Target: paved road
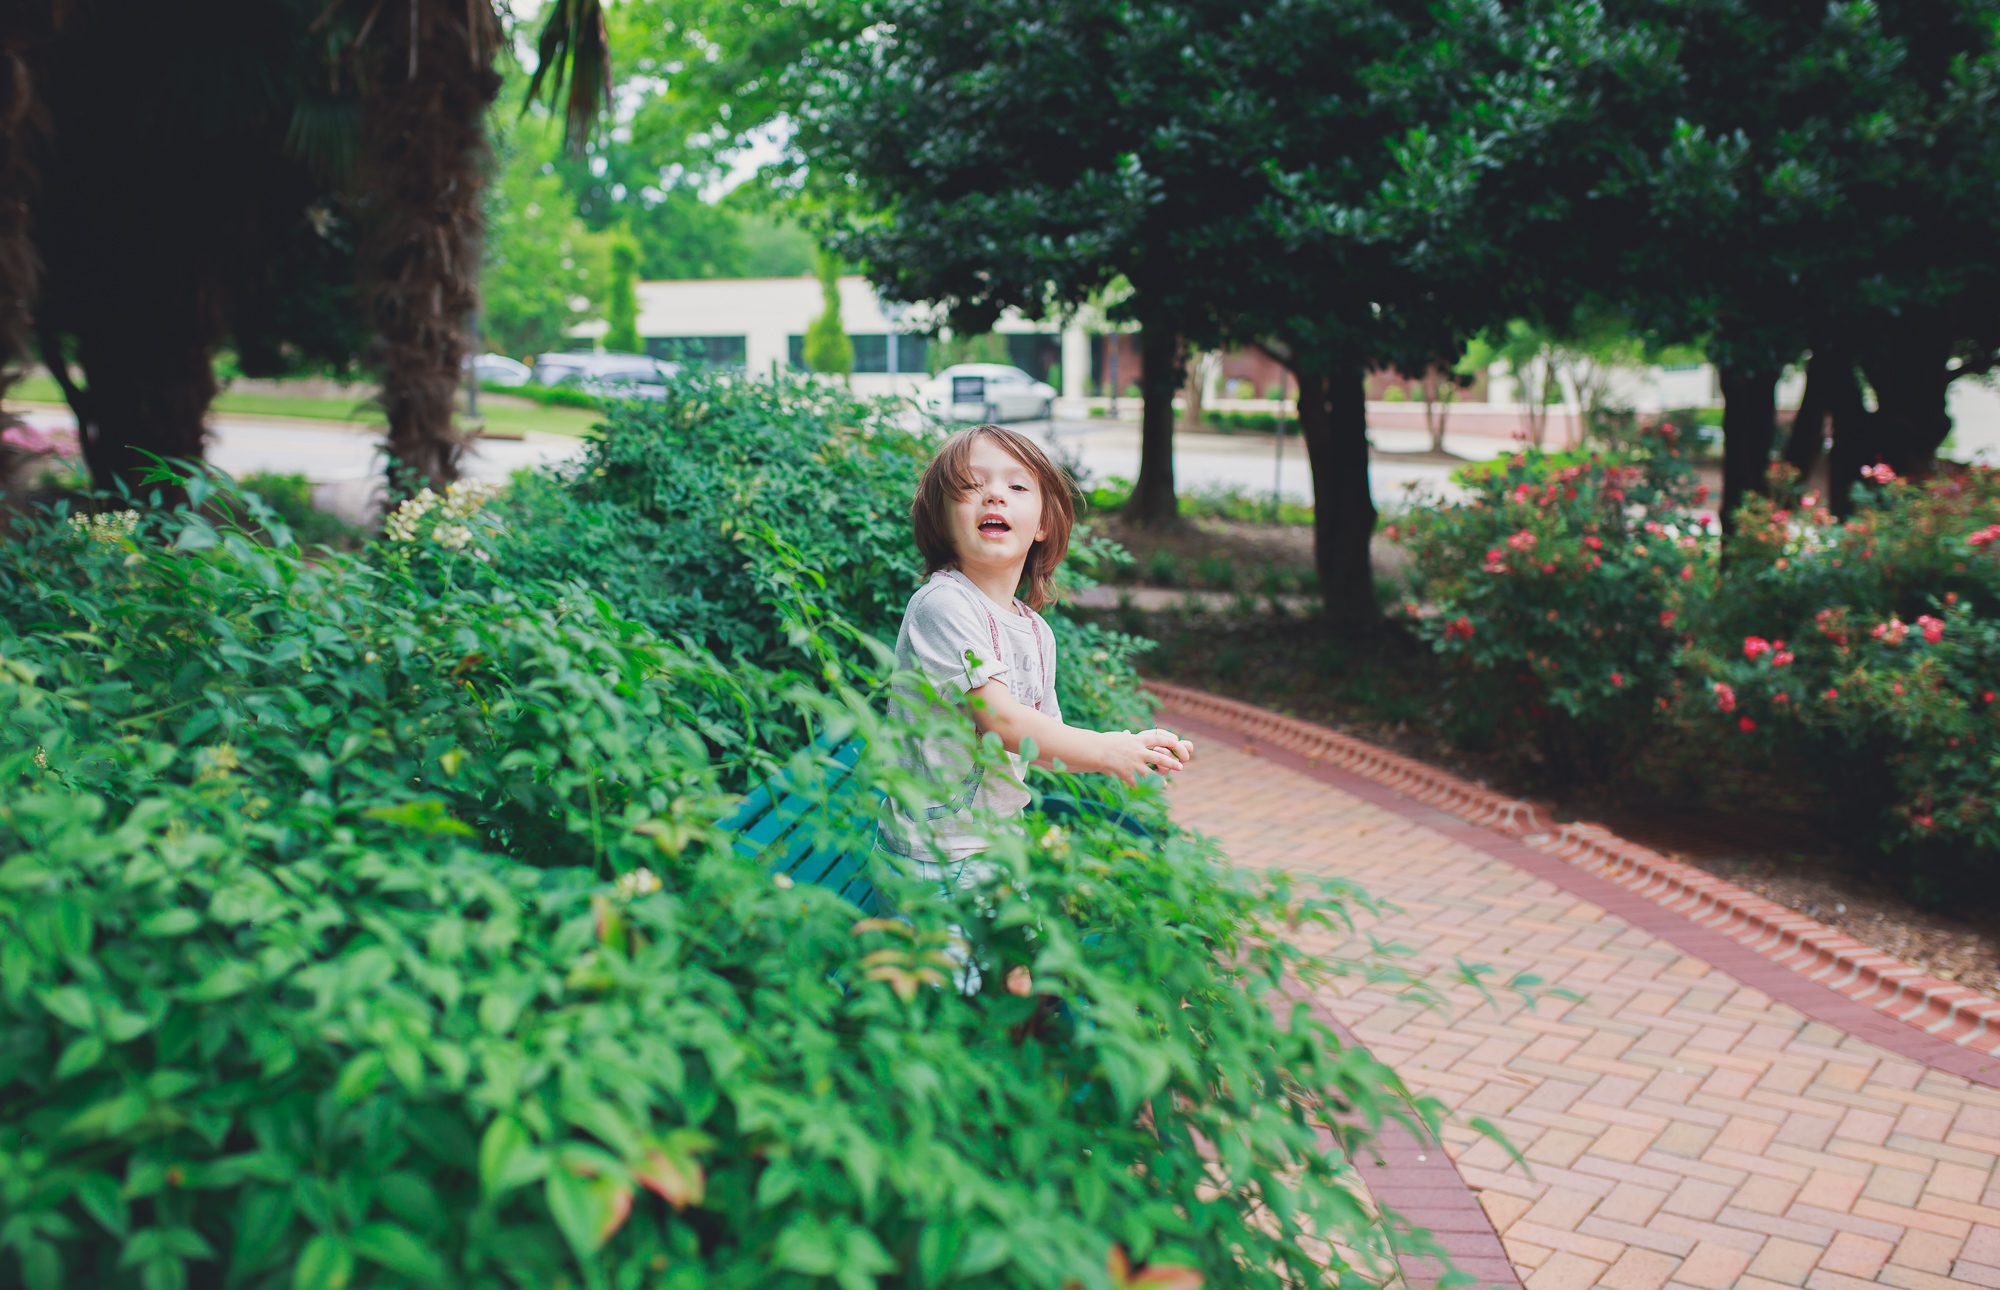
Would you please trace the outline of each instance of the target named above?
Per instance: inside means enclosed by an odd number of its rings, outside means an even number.
[[[1936,1070],[1802,1013],[1734,975],[1503,859],[1460,827],[1430,826],[1439,814],[1386,791],[1343,793],[1322,777],[1244,751],[1247,738],[1225,734],[1197,742],[1197,758],[1171,788],[1178,820],[1218,838],[1237,865],[1353,879],[1388,906],[1359,920],[1366,933],[1409,948],[1413,967],[1447,984],[1455,960],[1496,966],[1499,980],[1528,971],[1582,996],[1527,1008],[1501,991],[1497,1005],[1454,987],[1448,1012],[1426,1012],[1348,981],[1319,1000],[1409,1083],[1463,1115],[1490,1117],[1526,1156],[1525,1166],[1461,1123],[1447,1129],[1447,1151],[1490,1219],[1527,1290],[1644,1290],[2000,1286],[2000,1091]],[[1334,942],[1313,942],[1317,952],[1343,953]],[[1788,971],[1760,958],[1761,973]]]
[[[208,461],[236,478],[255,473],[302,474],[314,483],[317,504],[360,522],[376,497],[385,466],[377,427],[300,420],[222,415],[212,418]],[[582,450],[583,441],[571,436],[531,433],[523,440],[478,440],[467,456],[465,472],[473,478],[501,481],[520,469],[560,462]],[[32,410],[23,415],[30,424],[48,430],[74,430],[74,420],[65,412]]]
[[[220,415],[213,418],[209,461],[235,476],[258,472],[305,475],[317,485],[321,504],[356,519],[365,509],[383,469],[376,428],[312,421]],[[1280,492],[1290,500],[1309,501],[1313,493],[1303,446],[1295,437],[1284,442],[1281,458],[1272,435],[1181,434],[1176,436],[1176,484],[1182,493],[1221,486],[1268,496],[1276,477]],[[1138,427],[1101,420],[1019,422],[1017,428],[1036,436],[1097,480],[1136,477],[1139,454]],[[531,432],[524,441],[480,440],[466,466],[473,477],[500,480],[519,469],[561,461],[581,451],[582,441],[571,437]],[[1370,468],[1371,488],[1379,506],[1402,501],[1411,485],[1433,492],[1448,492],[1451,463],[1432,461],[1376,461]],[[1427,446],[1424,435],[1411,431],[1377,430],[1373,435],[1377,449],[1413,453]],[[1499,440],[1453,435],[1446,446],[1460,456],[1480,460],[1507,447]],[[74,428],[67,412],[37,409],[25,414],[30,422],[46,428]]]
[[[1235,435],[1177,433],[1175,467],[1177,490],[1186,493],[1217,486],[1231,487],[1255,495],[1268,496],[1275,481],[1283,497],[1303,502],[1312,500],[1310,472],[1303,445],[1295,436],[1284,441],[1281,454],[1273,435],[1248,433]],[[1080,465],[1100,482],[1111,477],[1134,478],[1138,471],[1139,433],[1136,426],[1089,421],[1022,422],[1019,428],[1038,434],[1052,450]],[[1434,460],[1402,461],[1377,459],[1370,467],[1371,492],[1378,506],[1404,501],[1410,486],[1436,494],[1453,492],[1448,478],[1456,464]],[[1377,450],[1415,454],[1428,447],[1428,437],[1420,432],[1376,429],[1370,436]],[[1449,435],[1446,448],[1461,457],[1478,460],[1493,456],[1510,446],[1495,438]]]

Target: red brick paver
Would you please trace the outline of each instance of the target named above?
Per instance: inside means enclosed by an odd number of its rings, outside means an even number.
[[[1700,940],[1659,934],[1654,918],[1612,911],[1502,855],[1465,826],[1449,827],[1244,748],[1242,734],[1189,722],[1199,753],[1172,790],[1179,820],[1220,840],[1236,864],[1352,879],[1397,908],[1362,926],[1411,950],[1410,964],[1447,984],[1458,961],[1491,965],[1501,981],[1523,972],[1583,996],[1581,1003],[1545,996],[1532,1008],[1499,988],[1491,1005],[1465,986],[1447,986],[1448,1011],[1422,1011],[1385,992],[1342,982],[1317,1000],[1412,1085],[1460,1112],[1445,1145],[1530,1290],[1606,1285],[1620,1289],[2000,1285],[2000,1091],[1912,1058],[1897,1034],[1866,1029],[1880,1012],[1793,1006],[1746,956],[1727,971],[1681,947]],[[1495,1122],[1528,1160],[1526,1168],[1465,1124],[1478,1115]],[[1344,953],[1331,939],[1312,948]]]

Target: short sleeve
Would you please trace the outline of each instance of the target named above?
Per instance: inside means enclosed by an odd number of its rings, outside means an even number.
[[[926,675],[941,692],[948,684],[964,694],[1009,671],[995,644],[992,620],[966,593],[949,580],[939,580],[921,589],[908,606],[904,626],[910,654],[907,666]]]

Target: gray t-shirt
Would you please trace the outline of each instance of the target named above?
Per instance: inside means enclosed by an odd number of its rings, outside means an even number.
[[[950,700],[995,679],[1004,681],[1013,699],[1059,721],[1061,714],[1054,688],[1056,649],[1053,633],[1038,616],[1017,602],[1009,609],[994,604],[962,573],[948,569],[936,573],[911,598],[897,639],[897,670],[926,676],[941,699]],[[1007,775],[981,771],[964,746],[944,739],[925,739],[905,752],[901,764],[937,784],[922,817],[914,818],[897,808],[885,812],[880,829],[882,846],[897,854],[922,857],[934,846],[958,855],[985,848],[988,840],[972,826],[971,812],[982,809],[1003,817],[1018,814],[1031,799],[1025,785],[1026,763],[1010,751]],[[899,685],[894,699],[921,713],[926,699],[918,690]]]

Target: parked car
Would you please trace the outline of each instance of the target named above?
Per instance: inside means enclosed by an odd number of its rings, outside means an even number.
[[[943,419],[994,422],[1010,420],[1050,418],[1057,391],[1019,368],[997,364],[967,363],[946,368],[920,389],[919,406]]]
[[[473,372],[476,380],[483,384],[494,384],[513,387],[527,384],[532,376],[532,368],[508,356],[491,353],[483,353],[465,359],[465,366]]]
[[[679,370],[679,365],[642,354],[611,352],[576,352],[572,353],[548,353],[538,356],[532,371],[534,380],[542,385],[576,384],[592,393],[614,398],[662,398],[665,391],[665,378]]]

